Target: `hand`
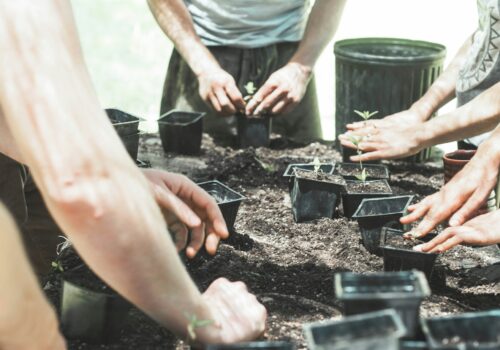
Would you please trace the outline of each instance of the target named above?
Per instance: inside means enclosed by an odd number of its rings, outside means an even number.
[[[378,123],[385,126],[375,126],[375,121],[368,121],[364,127],[351,131],[339,136],[340,141],[343,146],[356,149],[356,147],[350,139],[354,138],[359,140],[358,149],[365,153],[350,157],[350,160],[354,162],[363,161],[369,161],[383,159],[390,159],[406,157],[417,153],[422,149],[426,147],[426,145],[418,130],[418,125],[392,122]]]
[[[216,68],[209,71],[204,72],[198,76],[199,86],[199,94],[206,104],[210,106],[221,116],[229,116],[234,114],[238,111],[242,111],[245,109],[245,105],[242,94],[237,87],[234,78],[227,72],[220,68]]]
[[[249,102],[245,111],[247,115],[259,115],[263,113],[277,114],[289,112],[300,103],[305,93],[312,73],[312,69],[295,62],[291,62],[286,65],[272,74],[261,88],[260,88]]]
[[[260,304],[254,295],[248,292],[246,285],[242,282],[231,282],[224,278],[219,278],[212,283],[202,296],[209,309],[211,315],[211,319],[215,322],[212,326],[198,329],[197,334],[201,342],[206,344],[215,343],[230,343],[254,340],[264,332],[266,323],[267,312],[264,306]]]
[[[346,125],[346,128],[351,131],[354,131],[362,129],[366,127],[383,128],[389,128],[393,126],[404,125],[417,125],[424,122],[424,118],[423,114],[415,109],[410,108],[410,109],[399,112],[385,117],[381,119],[373,119],[366,121],[362,121],[349,124]]]
[[[188,228],[191,229],[191,241],[189,245],[186,249],[186,254],[189,258],[193,258],[199,250],[205,241],[205,232],[206,234],[206,241],[205,246],[208,253],[213,255],[216,251],[219,241],[228,237],[229,235],[225,222],[218,206],[214,199],[205,191],[199,187],[185,176],[164,171],[149,169],[144,169],[143,173],[149,181],[153,189],[156,200],[162,209],[166,221],[170,229],[174,232],[176,239],[176,246],[178,250],[182,250],[187,244]]]
[[[433,253],[437,252],[441,253],[448,250],[457,245],[464,243],[474,245],[488,245],[498,243],[500,243],[500,230],[498,223],[500,220],[500,209],[483,215],[478,216],[462,225],[463,226],[449,227],[429,242],[414,247],[414,250]]]
[[[413,222],[422,217],[424,217],[418,226],[413,230],[411,234],[417,237],[423,236],[428,233],[440,223],[449,218],[449,226],[459,226],[475,215],[484,204],[496,184],[500,165],[490,151],[487,143],[484,143],[468,164],[458,173],[438,192],[425,198],[420,202],[409,207],[410,214],[400,219],[401,223],[408,224]]]

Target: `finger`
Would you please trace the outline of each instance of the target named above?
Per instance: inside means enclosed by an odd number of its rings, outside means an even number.
[[[350,159],[353,162],[364,162],[369,161],[382,159],[386,159],[387,157],[384,151],[372,151],[374,152],[370,152],[359,155],[351,156]]]
[[[207,236],[205,243],[205,248],[207,252],[211,255],[215,255],[216,252],[220,241],[220,236],[214,233],[208,233]]]
[[[359,149],[364,152],[370,152],[377,151],[381,150],[382,146],[382,144],[381,143],[376,141],[377,140],[370,140],[368,141],[364,141],[359,144]]]
[[[300,100],[295,98],[290,98],[289,96],[286,100],[287,102],[284,107],[281,113],[284,114],[286,114],[292,112],[295,107],[297,107],[300,102]]]
[[[231,84],[227,84],[224,88],[232,103],[239,111],[241,111],[245,109],[245,103],[243,99],[243,97],[241,93],[233,82]]]
[[[435,252],[442,253],[449,250],[454,247],[462,243],[463,241],[460,235],[458,234],[454,234],[451,238],[447,240],[443,243],[435,248],[436,249],[431,250],[431,252]]]
[[[354,122],[356,123],[351,123],[346,125],[346,128],[349,130],[356,130],[365,127],[365,126],[364,122]]]
[[[445,216],[441,214],[436,214],[434,213],[432,207],[428,212],[424,218],[414,230],[412,230],[415,236],[418,237],[422,237],[426,235],[430,232],[440,223],[446,219],[446,216]]]
[[[208,100],[209,100],[212,107],[217,113],[221,113],[222,111],[222,109],[218,101],[218,100],[214,94],[215,93],[210,92],[208,95]]]
[[[177,221],[174,224],[168,225],[168,228],[174,237],[175,245],[177,252],[181,251],[186,247],[188,238],[188,232],[189,232],[186,226],[181,223]]]
[[[485,204],[492,190],[487,187],[481,187],[476,190],[463,206],[454,214],[452,216],[449,221],[449,226],[459,226],[468,221],[472,217],[477,214],[478,210]]]
[[[209,232],[214,232],[222,238],[224,239],[229,236],[229,232],[222,214],[219,207],[213,198],[206,192],[202,190],[203,191],[192,191],[188,201],[192,203],[195,210],[206,223],[208,227]]]
[[[246,110],[246,115],[250,115],[254,114],[254,111],[257,106],[273,91],[277,88],[277,85],[268,81],[261,87],[247,105]]]
[[[205,232],[204,225],[199,225],[201,226],[196,227],[191,230],[191,239],[187,248],[186,249],[186,254],[189,258],[193,258],[198,252],[203,245],[205,238]]]
[[[258,115],[259,115],[264,111],[268,111],[273,108],[276,104],[278,102],[285,97],[286,97],[287,92],[280,88],[277,88],[264,98],[262,102],[256,107],[253,114]]]
[[[280,101],[276,103],[274,107],[272,108],[271,113],[274,114],[280,114],[284,112],[286,105],[287,107],[288,101],[286,100],[280,100]]]
[[[201,225],[201,219],[186,204],[166,188],[156,185],[155,184],[154,191],[156,200],[161,207],[166,210],[171,212],[183,223],[189,227],[195,227]]]
[[[237,111],[235,107],[229,99],[224,89],[220,88],[216,88],[218,89],[215,89],[215,97],[216,95],[218,101],[221,108],[222,113],[227,114],[233,114]]]
[[[423,252],[429,252],[435,249],[441,244],[447,240],[452,236],[452,232],[451,231],[447,229],[439,234],[434,238],[428,242],[414,247],[414,251],[415,250]]]
[[[417,204],[410,209],[410,207],[408,207],[408,211],[412,213],[407,215],[400,218],[400,222],[403,224],[407,224],[412,223],[419,219],[426,214],[429,209],[429,206],[423,202]]]

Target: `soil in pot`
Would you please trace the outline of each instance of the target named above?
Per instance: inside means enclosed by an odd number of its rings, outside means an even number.
[[[203,127],[203,118],[206,113],[180,111],[176,110],[172,110],[161,116],[158,121],[160,138],[165,152],[169,152],[187,155],[195,155],[200,152]]]
[[[422,320],[422,325],[426,338],[432,349],[500,349],[500,309],[490,311],[471,313],[467,313],[459,315],[439,317],[435,317]]]
[[[295,169],[295,178],[293,187],[291,192],[292,210],[293,215],[296,222],[302,222],[309,221],[325,217],[331,218],[335,215],[341,192],[344,191],[346,183],[344,179],[338,175],[326,174],[321,172],[317,172],[298,169]]]
[[[251,342],[231,344],[224,344],[208,345],[203,349],[208,350],[295,350],[296,348],[294,344],[290,342],[280,341],[259,341],[255,342]]]
[[[312,163],[298,163],[296,164],[289,164],[283,174],[284,178],[288,179],[289,190],[291,191],[293,187],[294,177],[294,169],[301,169],[311,171],[315,171],[316,165]],[[319,168],[319,172],[327,174],[333,174],[335,167],[335,162],[331,163],[318,163]]]
[[[346,180],[346,191],[342,195],[342,199],[343,213],[345,217],[351,218],[354,214],[362,200],[366,198],[377,198],[391,196],[393,191],[386,180],[375,180],[362,182],[357,180]]]
[[[197,184],[210,194],[214,198],[218,205],[222,213],[227,226],[228,230],[232,231],[235,223],[239,207],[241,203],[245,198],[244,196],[218,181],[216,180],[210,181]]]
[[[420,336],[419,309],[423,300],[430,295],[430,290],[426,279],[423,273],[419,271],[408,271],[406,272],[392,272],[361,274],[357,274],[348,272],[335,274],[334,282],[336,298],[342,302],[344,306],[344,314],[349,315],[362,314],[368,312],[392,308],[396,310],[400,316],[407,330],[405,337],[412,339],[416,338]]]
[[[426,253],[413,250],[413,247],[423,242],[418,240],[405,239],[403,236],[406,231],[383,227],[381,233],[381,243],[380,247],[384,258],[384,271],[405,271],[415,269],[422,271],[426,276],[427,280],[431,280],[432,273],[438,254],[434,253]]]
[[[238,143],[241,148],[245,148],[252,147],[256,148],[261,147],[268,147],[270,143],[270,138],[272,121],[271,117],[267,115],[251,117],[241,114],[236,115],[237,123],[237,133]]]
[[[361,349],[380,350],[397,350],[399,345],[398,339],[405,334],[405,328],[400,318],[394,310],[384,310],[376,312],[366,313],[362,315],[350,316],[344,318],[340,320],[307,324],[304,327],[304,332],[310,349],[315,350],[326,350],[330,349],[343,350]]]
[[[342,176],[346,179],[351,180],[357,180],[357,177],[360,173],[360,167],[358,163],[342,162],[344,163],[337,163],[335,167],[335,173]],[[373,180],[382,179],[389,180],[389,172],[388,167],[384,165],[368,164],[364,164],[362,168],[366,169],[367,180]]]

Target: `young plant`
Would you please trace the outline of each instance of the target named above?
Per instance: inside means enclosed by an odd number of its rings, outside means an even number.
[[[362,111],[354,110],[354,112],[362,118],[365,122],[373,116],[377,114],[379,112],[377,111],[372,112],[366,111]]]
[[[56,260],[58,261],[52,261],[51,266],[52,267],[54,271],[64,272],[64,269],[60,261]]]
[[[349,137],[350,141],[356,146],[356,151],[358,155],[358,156],[362,154],[362,152],[359,147],[359,144],[363,141],[363,137],[361,136],[356,136],[352,135],[350,136]],[[361,160],[359,161],[360,165],[360,174],[356,175],[355,174],[356,178],[364,183],[366,181],[367,175],[366,170],[363,166],[363,164]]]
[[[246,104],[251,98],[252,98],[255,93],[257,89],[257,88],[253,82],[251,81],[249,81],[244,87],[245,90],[247,95],[243,98]]]
[[[314,172],[318,173],[319,172],[321,171],[321,163],[318,157],[315,157],[312,163],[314,167]]]
[[[254,158],[265,171],[269,173],[273,173],[273,172],[277,171],[277,167],[271,163],[267,163],[257,157],[254,157]]]
[[[185,314],[189,321],[187,328],[187,332],[190,339],[191,340],[195,340],[196,338],[196,329],[206,327],[210,325],[215,322],[212,320],[198,320],[197,316],[193,315]]]

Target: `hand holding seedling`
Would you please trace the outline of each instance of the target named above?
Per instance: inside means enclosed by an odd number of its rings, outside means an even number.
[[[289,112],[300,103],[305,93],[311,76],[312,70],[299,63],[291,62],[273,73],[259,90],[255,94],[246,107],[246,115],[275,114],[285,113]]]
[[[206,251],[210,254],[215,254],[219,241],[228,237],[229,234],[224,220],[222,214],[215,201],[211,196],[186,177],[182,175],[151,169],[147,169],[142,171],[151,184],[157,201],[161,208],[170,230],[175,234],[176,246],[179,251],[186,247],[188,236],[188,227],[191,231],[191,240],[186,250],[186,254],[189,258],[193,258],[205,242]]]
[[[500,221],[500,210],[498,210],[482,215],[476,217],[460,226],[450,227],[445,230],[429,242],[414,247],[414,249],[418,251],[435,253],[436,252],[442,253],[450,249],[459,244],[463,243],[473,245],[480,245],[480,246],[500,243],[500,230],[497,225]]]
[[[245,105],[242,94],[237,87],[234,78],[228,73],[219,67],[209,70],[207,70],[198,76],[199,84],[199,93],[204,102],[213,108],[220,116],[229,116],[234,115],[237,111],[241,111],[245,109]]]

